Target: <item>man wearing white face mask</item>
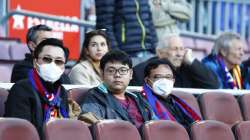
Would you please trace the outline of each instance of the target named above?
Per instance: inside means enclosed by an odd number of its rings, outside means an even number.
[[[187,129],[191,123],[195,122],[201,120],[201,117],[184,101],[178,97],[172,94],[171,93],[175,80],[175,78],[173,72],[173,67],[172,65],[169,61],[165,60],[157,59],[149,62],[146,66],[144,72],[145,75],[144,80],[144,84],[142,94],[146,99],[153,109],[154,112],[159,119],[176,121],[183,125]]]
[[[50,120],[56,118],[69,118],[68,99],[67,94],[65,89],[61,84],[61,77],[65,69],[65,64],[68,58],[69,53],[68,49],[64,47],[63,42],[57,39],[48,38],[42,41],[38,45],[34,52],[34,57],[33,62],[34,64],[34,68],[30,70],[28,79],[18,81],[10,90],[6,104],[5,111],[5,117],[15,117],[25,119],[31,122],[37,129],[39,133],[41,140],[43,140],[43,125]]]

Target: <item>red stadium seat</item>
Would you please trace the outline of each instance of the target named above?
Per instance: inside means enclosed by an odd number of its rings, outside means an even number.
[[[0,117],[3,117],[5,108],[5,102],[7,99],[9,92],[6,90],[2,88],[0,88]]]
[[[239,105],[237,101],[233,95],[232,94],[224,93],[219,93],[212,92],[208,93],[204,93],[200,98],[200,102],[201,108],[203,115],[204,119],[209,120],[215,120],[223,122],[229,125],[230,126],[232,126],[237,123],[243,120],[242,117]]]
[[[26,120],[15,118],[1,118],[0,121],[0,140],[39,140],[39,136],[35,128],[31,123]]]
[[[68,119],[57,119],[48,122],[45,127],[45,132],[46,140],[92,140],[92,137],[87,125],[84,123],[78,120]]]
[[[185,128],[181,126],[181,125],[176,122],[167,120],[160,120],[158,121],[150,121],[144,124],[142,130],[143,140],[164,140],[168,139],[171,140],[189,140],[189,138],[188,134],[185,129]]]
[[[250,136],[250,121],[244,121],[242,122],[241,122],[235,125],[233,129],[235,134],[236,140],[249,140]]]
[[[191,140],[234,140],[234,136],[232,130],[231,132],[231,128],[227,125],[225,123],[213,120],[207,120],[205,121],[201,121],[196,123],[191,126],[191,130],[190,134],[191,136]]]
[[[97,123],[93,126],[93,136],[95,140],[141,140],[141,138],[139,132],[138,132],[136,127],[129,122],[120,120],[104,120]]]
[[[250,94],[246,94],[242,95],[239,99],[239,101],[242,113],[244,120],[249,120],[250,122]]]
[[[194,109],[195,112],[202,118],[203,118],[201,114],[201,113],[198,102],[197,102],[196,98],[192,94],[181,91],[175,91],[171,93],[182,99],[193,109]]]
[[[69,91],[70,97],[80,105],[81,105],[82,101],[83,103],[84,97],[86,97],[87,93],[87,91],[91,88],[75,88],[73,89],[72,89]]]

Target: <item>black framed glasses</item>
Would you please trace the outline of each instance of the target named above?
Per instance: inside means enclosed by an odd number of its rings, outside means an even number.
[[[39,57],[44,63],[48,64],[53,62],[53,60],[55,64],[59,66],[61,66],[65,64],[65,61],[60,59],[54,59],[50,57],[46,56],[42,57]]]
[[[117,72],[121,75],[127,75],[130,69],[125,67],[122,67],[118,69],[111,67],[109,68],[108,68],[104,71],[108,74],[111,75],[115,75]]]

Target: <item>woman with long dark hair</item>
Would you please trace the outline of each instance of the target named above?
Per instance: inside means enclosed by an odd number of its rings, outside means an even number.
[[[100,76],[100,71],[99,67],[101,58],[109,51],[109,47],[110,45],[109,40],[104,30],[95,30],[89,32],[85,34],[85,39],[82,48],[81,54],[77,64],[74,66],[69,74],[70,79],[73,84],[80,84],[88,86],[95,86],[101,83],[102,82]]]

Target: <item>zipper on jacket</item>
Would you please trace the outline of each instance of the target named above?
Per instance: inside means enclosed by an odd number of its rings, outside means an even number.
[[[136,5],[136,16],[138,21],[140,25],[142,30],[142,35],[141,46],[144,50],[145,48],[145,39],[146,33],[145,28],[139,15],[139,11],[140,9],[138,0],[134,0]]]
[[[125,33],[126,29],[125,28],[125,23],[123,19],[122,21],[121,34],[121,39],[122,43],[125,43],[126,41],[126,37]]]

